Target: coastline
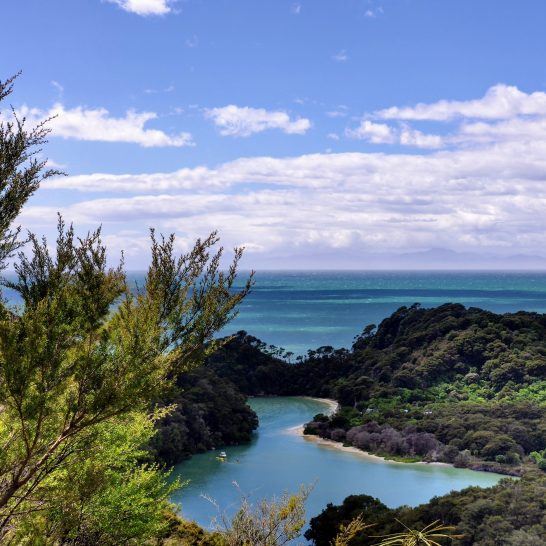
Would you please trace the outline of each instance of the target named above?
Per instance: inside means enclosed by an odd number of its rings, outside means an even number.
[[[340,406],[338,402],[332,399],[307,396],[301,396],[300,398],[316,401],[326,404],[328,406],[327,415],[330,416],[336,412]],[[303,425],[301,425],[302,429],[303,431]]]
[[[304,424],[301,424],[287,429],[288,433],[300,436],[306,441],[312,442],[321,447],[328,448],[355,454],[371,462],[375,462],[406,465],[411,464],[443,466],[456,468],[452,464],[441,462],[429,462],[423,461],[409,462],[397,461],[393,460],[361,450],[353,446],[347,446],[341,443],[329,439],[325,439],[316,435],[304,434]],[[328,415],[333,415],[339,407],[339,403],[332,399],[304,396],[303,398],[324,403],[328,406]]]
[[[458,468],[454,464],[438,461],[418,461],[410,462],[393,460],[383,456],[373,454],[362,450],[354,446],[348,446],[332,440],[323,438],[317,435],[308,434],[304,434],[304,423],[296,426],[287,428],[285,432],[292,435],[300,436],[306,441],[315,443],[319,447],[341,451],[354,454],[370,462],[403,465],[425,465],[443,467]],[[328,415],[330,416],[334,414],[340,406],[338,402],[332,399],[306,396],[301,396],[300,398],[317,401],[324,403],[328,406]],[[497,474],[504,477],[511,477],[516,478],[521,477],[518,473],[503,472],[478,468],[467,467],[468,470]]]
[[[313,442],[319,446],[325,448],[333,449],[355,454],[371,462],[407,465],[425,465],[451,467],[455,468],[454,465],[443,462],[431,462],[421,461],[411,462],[397,461],[393,460],[361,450],[353,446],[347,446],[332,440],[322,438],[316,435],[304,434],[304,425],[301,425],[292,429],[293,433],[302,436],[305,441]]]

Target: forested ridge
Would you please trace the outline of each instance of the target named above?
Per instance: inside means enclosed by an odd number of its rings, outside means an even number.
[[[350,542],[350,546],[365,546],[377,544],[379,536],[400,532],[402,522],[410,528],[420,529],[437,520],[454,527],[460,538],[453,541],[440,540],[441,544],[455,544],[459,546],[543,546],[546,539],[546,474],[535,469],[528,472],[521,480],[507,479],[490,488],[472,487],[433,499],[429,502],[413,508],[405,506],[391,510],[378,500],[366,495],[353,495],[346,498],[341,505],[328,505],[321,514],[311,519],[310,527],[305,536],[317,546],[330,546],[339,529],[360,515],[370,526],[369,532],[360,534]]]
[[[397,460],[445,461],[456,465],[517,475],[522,479],[506,478],[493,488],[473,487],[436,498],[416,508],[403,507],[391,509],[366,494],[350,496],[339,506],[330,505],[311,521],[306,537],[319,546],[332,545],[337,534],[359,515],[366,524],[373,525],[348,542],[352,546],[377,544],[379,537],[404,530],[399,522],[413,529],[421,529],[437,520],[454,527],[460,539],[440,539],[441,544],[453,543],[468,546],[525,545],[537,546],[546,543],[546,354],[546,315],[527,312],[500,314],[456,304],[448,304],[432,309],[423,309],[418,305],[400,308],[377,327],[367,326],[350,349],[319,348],[290,364],[282,350],[268,345],[242,331],[209,358],[209,364],[221,377],[228,378],[247,395],[305,395],[334,398],[342,405],[334,416],[316,415],[305,431]]]
[[[333,417],[319,416],[305,428],[307,432],[350,444],[378,454],[410,460],[438,460],[471,467],[518,474],[523,461],[530,458],[542,466],[546,445],[546,316],[525,312],[503,315],[455,304],[447,304],[433,309],[424,309],[417,305],[400,308],[377,327],[370,325],[356,338],[351,350],[325,347],[312,351],[292,365],[280,358],[281,352],[242,332],[211,357],[211,364],[218,374],[231,380],[246,394],[306,395],[335,398],[343,408]]]

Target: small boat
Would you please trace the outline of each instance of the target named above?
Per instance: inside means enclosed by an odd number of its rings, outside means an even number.
[[[221,451],[217,457],[215,458],[218,460],[224,462],[227,460],[227,455],[225,451]]]

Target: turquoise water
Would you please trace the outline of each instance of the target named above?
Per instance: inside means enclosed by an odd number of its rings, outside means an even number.
[[[401,306],[419,302],[425,307],[432,307],[448,302],[453,302],[486,309],[500,313],[524,310],[546,313],[546,273],[538,272],[333,272],[257,272],[254,290],[241,305],[239,317],[227,327],[225,333],[243,329],[268,343],[283,347],[297,354],[304,354],[309,349],[325,345],[337,347],[350,347],[353,339],[367,324],[379,322]]]
[[[174,495],[172,500],[179,504],[182,515],[196,521],[205,528],[209,528],[213,519],[219,512],[232,513],[241,501],[241,493],[257,500],[297,489],[300,484],[315,484],[307,504],[307,512],[310,517],[318,514],[329,502],[340,503],[347,495],[363,493],[377,497],[391,508],[402,504],[417,505],[435,496],[472,485],[491,486],[498,482],[500,475],[433,465],[391,463],[367,459],[361,455],[323,446],[290,431],[289,429],[310,420],[312,416],[327,409],[324,402],[303,398],[256,398],[249,401],[259,417],[260,426],[251,444],[227,448],[228,462],[221,462],[216,459],[215,452],[200,454],[176,467],[174,472],[184,480],[189,480],[189,484]],[[219,506],[218,510],[211,499]]]
[[[524,310],[546,313],[546,273],[542,272],[350,272],[301,272],[295,271],[277,272],[257,271],[256,284],[252,292],[240,306],[240,314],[222,333],[229,334],[242,329],[270,344],[280,346],[297,354],[304,354],[310,349],[325,345],[337,347],[350,347],[353,339],[368,324],[377,323],[401,306],[418,302],[427,308],[451,301],[502,313]],[[142,282],[143,273],[133,272],[128,275],[131,283]],[[8,299],[15,301],[12,294],[7,292]]]

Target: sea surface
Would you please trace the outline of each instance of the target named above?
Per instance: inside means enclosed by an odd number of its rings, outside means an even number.
[[[427,308],[450,302],[478,307],[500,313],[522,310],[546,313],[546,272],[462,272],[414,271],[410,272],[308,271],[257,271],[255,278],[256,282],[252,291],[239,307],[239,316],[220,333],[226,335],[242,329],[266,342],[301,356],[311,349],[327,345],[350,348],[354,338],[369,324],[377,324],[401,306],[418,303]],[[131,284],[143,282],[143,273],[131,272],[128,277]],[[6,291],[7,299],[13,303],[18,303],[13,293]],[[244,271],[240,276],[241,284],[245,278]]]
[[[258,272],[253,291],[240,306],[239,316],[224,330],[225,334],[242,329],[270,344],[282,347],[298,355],[321,346],[350,347],[354,338],[369,324],[377,324],[400,307],[419,303],[424,307],[432,307],[449,302],[486,309],[499,313],[523,310],[546,313],[546,273],[540,272],[322,272]]]
[[[228,517],[234,513],[244,496],[252,502],[280,495],[285,491],[296,491],[300,485],[314,485],[307,503],[307,514],[309,518],[320,513],[329,502],[340,503],[349,494],[367,494],[378,498],[391,508],[402,504],[415,505],[428,501],[431,497],[474,485],[486,487],[496,484],[502,476],[494,474],[437,465],[395,463],[369,459],[361,455],[318,444],[295,433],[292,428],[310,420],[315,414],[328,410],[324,402],[306,398],[292,397],[250,399],[250,404],[259,416],[260,426],[252,442],[246,445],[226,448],[227,462],[218,461],[214,451],[196,455],[175,467],[175,474],[188,483],[171,498],[178,505],[183,516],[197,522],[205,528],[214,528],[214,520],[220,521],[223,513]]]

